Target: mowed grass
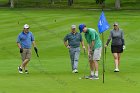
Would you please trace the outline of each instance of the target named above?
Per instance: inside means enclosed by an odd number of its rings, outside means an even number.
[[[82,10],[56,9],[55,10],[51,9],[6,9],[0,9],[0,26],[1,30],[0,35],[0,93],[91,93],[95,92],[100,93],[140,93],[140,73],[139,65],[140,60],[139,55],[140,51],[139,46],[140,39],[139,34],[140,30],[139,26],[140,20],[140,11],[105,11],[106,17],[110,25],[110,29],[104,33],[105,42],[107,38],[112,27],[113,22],[116,21],[120,24],[120,28],[124,29],[126,45],[126,49],[122,55],[121,62],[120,73],[113,73],[114,67],[113,58],[110,52],[110,47],[107,48],[107,52],[105,66],[106,71],[105,74],[105,84],[102,83],[102,61],[100,61],[99,66],[99,80],[79,80],[78,78],[83,76],[84,74],[89,75],[89,67],[86,68],[87,62],[87,55],[84,55],[82,48],[81,53],[79,61],[79,74],[71,74],[71,68],[68,50],[63,44],[63,38],[66,34],[70,32],[70,27],[73,23],[77,25],[77,28],[80,23],[85,23],[89,27],[94,27],[97,31],[97,24],[101,11],[86,10]],[[17,36],[22,30],[23,26],[26,23],[30,25],[30,29],[33,33],[35,37],[38,50],[39,50],[40,59],[37,58],[33,49],[32,52],[32,58],[29,64],[29,70],[30,74],[19,74],[17,68],[21,62],[19,51],[16,44],[16,40]],[[83,34],[83,38],[86,43],[85,39]]]

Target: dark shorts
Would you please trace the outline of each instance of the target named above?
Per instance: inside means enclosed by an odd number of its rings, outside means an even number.
[[[111,52],[114,53],[122,53],[123,51],[123,46],[121,45],[111,45]]]

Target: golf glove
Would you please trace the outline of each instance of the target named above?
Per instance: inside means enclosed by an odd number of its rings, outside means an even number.
[[[20,48],[20,53],[23,53],[23,48]]]
[[[83,46],[84,51],[85,50],[85,46]]]
[[[36,47],[34,47],[35,52],[37,53],[38,51]]]
[[[90,49],[88,49],[88,56],[91,56],[92,52],[92,50]]]
[[[126,48],[124,44],[123,46],[123,50],[127,49]]]

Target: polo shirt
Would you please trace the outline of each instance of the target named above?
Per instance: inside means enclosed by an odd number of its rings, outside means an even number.
[[[68,41],[68,45],[72,47],[73,48],[81,47],[80,46],[80,42],[82,42],[82,35],[80,33],[76,32],[74,35],[74,33],[70,33],[65,36],[64,38],[64,42]]]
[[[87,28],[87,32],[85,33],[85,37],[87,41],[87,42],[90,46],[93,40],[94,42],[94,46],[92,50],[94,50],[94,49],[102,47],[102,43],[100,39],[99,35],[96,31],[96,30],[91,28]]]
[[[32,33],[32,32],[29,31],[26,35],[26,33],[22,32],[18,35],[17,42],[18,43],[20,43],[21,47],[24,48],[30,49],[33,41],[34,41],[34,37]]]

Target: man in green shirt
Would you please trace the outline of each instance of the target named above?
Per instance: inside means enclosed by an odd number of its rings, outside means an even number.
[[[88,54],[90,67],[91,73],[89,77],[91,79],[99,79],[98,74],[98,61],[100,60],[101,56],[102,47],[102,43],[100,39],[99,35],[96,31],[96,30],[91,28],[87,28],[85,24],[80,24],[79,27],[80,33],[83,32],[85,33],[85,37],[88,44]]]

